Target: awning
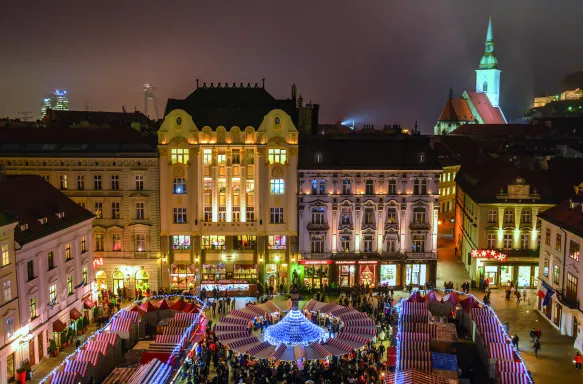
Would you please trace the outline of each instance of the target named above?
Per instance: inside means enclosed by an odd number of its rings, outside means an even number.
[[[53,322],[53,332],[61,332],[66,328],[66,324],[61,321],[58,319]]]
[[[92,300],[88,299],[86,300],[85,300],[83,304],[84,308],[88,310],[93,308],[94,306],[95,308],[95,304]]]
[[[75,308],[72,308],[70,312],[70,319],[73,320],[77,320],[81,318],[82,316],[81,312]]]

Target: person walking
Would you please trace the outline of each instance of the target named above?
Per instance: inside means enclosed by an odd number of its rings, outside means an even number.
[[[517,334],[516,333],[512,339],[512,342],[513,346],[517,349],[515,350],[519,350],[519,345],[518,347],[519,342],[519,338]]]
[[[577,352],[574,358],[575,366],[576,369],[580,370],[582,369],[583,357],[579,352]]]
[[[536,358],[538,359],[538,352],[540,351],[541,347],[539,340],[538,339],[534,341],[533,349],[535,353]]]
[[[541,337],[542,335],[542,333],[539,327],[536,331],[536,338],[539,342]]]
[[[536,335],[536,332],[534,328],[531,328],[530,333],[529,331],[530,340],[531,344],[534,344],[535,339]]]

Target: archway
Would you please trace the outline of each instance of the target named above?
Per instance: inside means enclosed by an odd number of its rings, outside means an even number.
[[[124,283],[124,276],[122,272],[116,269],[113,273],[113,291],[114,295],[117,295],[118,289],[120,287],[123,291]]]
[[[96,277],[97,285],[100,290],[103,289],[107,289],[107,275],[105,271],[99,271],[96,273]]]
[[[143,269],[142,269],[137,272],[136,273],[135,277],[136,283],[136,289],[140,289],[144,292],[148,289],[150,288],[149,279],[149,275],[147,271]]]

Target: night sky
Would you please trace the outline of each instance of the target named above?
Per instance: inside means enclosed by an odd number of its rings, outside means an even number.
[[[493,16],[495,47],[501,70],[501,105],[508,118],[515,117],[527,108],[534,94],[561,92],[561,80],[565,74],[583,69],[583,0],[464,1],[460,0],[354,1],[115,1],[55,1],[11,1],[3,4],[0,31],[2,58],[0,65],[0,116],[17,117],[17,111],[31,111],[38,119],[41,99],[54,88],[68,89],[72,109],[84,109],[86,101],[92,110],[143,109],[142,83],[151,83],[159,88],[157,95],[161,114],[168,98],[183,98],[195,89],[196,79],[208,82],[259,82],[266,77],[266,89],[277,98],[289,97],[291,84],[295,82],[304,99],[321,105],[320,122],[331,122],[354,117],[358,123],[383,124],[397,122],[409,127],[417,119],[423,133],[430,133],[452,87],[458,97],[465,88],[474,90],[476,69],[483,52],[488,16]]]

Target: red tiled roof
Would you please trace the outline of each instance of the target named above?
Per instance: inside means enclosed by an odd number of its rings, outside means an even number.
[[[502,114],[501,110],[497,107],[493,107],[489,99],[485,93],[474,92],[470,91],[466,91],[470,101],[482,119],[485,124],[507,124]]]
[[[570,200],[566,200],[557,205],[542,212],[538,215],[541,219],[546,220],[567,230],[579,236],[583,237],[583,205],[580,203],[574,203],[572,209]]]
[[[475,119],[465,99],[448,99],[444,108],[442,111],[438,120],[441,121],[474,121]]]

